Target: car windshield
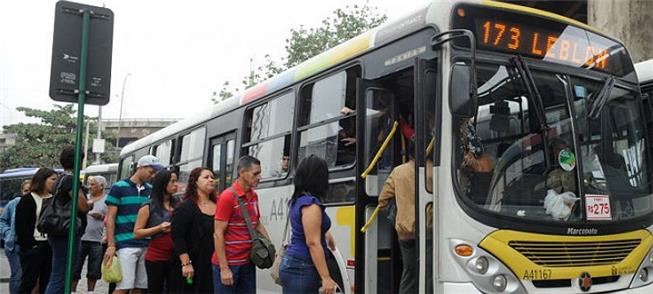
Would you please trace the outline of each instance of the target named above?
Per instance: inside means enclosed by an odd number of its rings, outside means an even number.
[[[525,78],[525,72],[511,65],[498,65],[482,64],[477,66],[479,99],[477,117],[470,119],[459,119],[456,135],[456,173],[459,186],[465,197],[476,205],[488,210],[517,218],[566,222],[619,220],[650,213],[652,200],[650,181],[651,175],[647,162],[645,132],[635,94],[618,87],[607,88],[600,82],[571,78],[571,86],[565,75],[531,70],[532,79]],[[605,101],[598,100],[602,89],[606,92]],[[536,113],[537,105],[542,105],[544,112]],[[571,100],[567,99],[567,88],[572,90]]]

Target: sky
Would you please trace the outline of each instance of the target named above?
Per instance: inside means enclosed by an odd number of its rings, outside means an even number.
[[[102,118],[119,118],[121,91],[124,85],[122,118],[181,118],[188,117],[212,105],[211,99],[213,91],[219,91],[225,81],[240,85],[240,81],[250,70],[252,57],[255,65],[263,64],[265,53],[277,60],[285,56],[284,44],[290,30],[299,26],[316,27],[337,8],[366,3],[377,7],[392,20],[425,5],[429,0],[340,0],[318,1],[312,0],[238,1],[198,0],[175,1],[159,0],[86,0],[82,3],[109,8],[115,13],[110,103],[102,108]],[[55,102],[48,95],[50,74],[55,0],[33,0],[29,1],[0,1],[0,126],[22,122],[35,122],[14,109],[20,106],[51,110]],[[85,108],[85,115],[97,116],[99,107],[90,105]]]

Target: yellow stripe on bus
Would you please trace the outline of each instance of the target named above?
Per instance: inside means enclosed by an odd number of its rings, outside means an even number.
[[[355,223],[355,206],[344,206],[342,207],[338,207],[336,213],[336,221],[337,225],[342,226],[347,226],[350,228],[349,233],[349,240],[350,252],[353,257],[355,254],[355,234],[356,230]]]
[[[360,54],[370,48],[370,40],[373,30],[371,30],[333,48],[326,52],[306,61],[306,63],[302,64],[298,67],[294,77],[295,82],[311,76],[325,69],[335,65]]]

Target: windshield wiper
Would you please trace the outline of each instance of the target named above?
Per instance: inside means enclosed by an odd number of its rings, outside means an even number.
[[[514,65],[529,95],[532,99],[534,105],[534,109],[542,137],[542,142],[544,145],[543,150],[545,159],[546,171],[550,171],[551,160],[549,152],[548,135],[549,126],[548,126],[544,110],[544,103],[535,83],[530,69],[521,56],[518,55],[510,59]]]
[[[589,108],[588,118],[592,120],[596,120],[602,111],[603,108],[607,102],[615,83],[615,80],[613,76],[609,76],[606,80],[602,88],[598,93],[596,98],[592,102]]]

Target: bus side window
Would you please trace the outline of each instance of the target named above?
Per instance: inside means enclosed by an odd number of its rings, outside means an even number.
[[[181,137],[181,142],[180,153],[178,165],[179,167],[178,184],[181,191],[184,191],[186,186],[189,174],[193,169],[202,165],[202,155],[204,147],[206,131],[204,126],[192,131],[192,132]]]
[[[293,121],[294,113],[295,98],[292,92],[287,93],[277,97],[263,104],[247,110],[245,122],[247,122],[246,129],[245,141],[249,143],[244,144],[245,153],[258,158],[261,162],[261,179],[286,178],[289,171],[289,157],[291,137],[291,130]],[[226,159],[228,164],[232,164],[233,160]],[[230,177],[227,181],[231,181]]]
[[[312,154],[323,158],[327,161],[329,168],[352,166],[355,162],[356,138],[355,80],[360,76],[360,67],[355,67],[336,73],[303,87],[301,91],[299,119],[300,143],[298,155],[298,161]]]
[[[235,139],[230,139],[229,141],[228,139],[226,146],[227,146],[226,151],[226,164],[225,171],[226,175],[225,180],[225,186],[230,186],[232,183],[233,178],[232,177],[234,168],[235,154],[234,155],[235,149]]]
[[[134,163],[133,155],[130,155],[122,160],[120,167],[120,171],[119,178],[122,179],[126,178],[131,176]]]
[[[174,149],[174,140],[167,140],[162,143],[154,147],[153,153],[156,157],[160,159],[161,164],[165,166],[169,166],[172,162],[172,152]]]

